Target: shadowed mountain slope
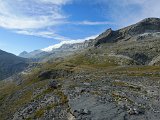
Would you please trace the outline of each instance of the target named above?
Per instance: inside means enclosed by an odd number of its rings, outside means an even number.
[[[23,58],[18,57],[14,55],[1,50],[0,51],[0,80],[4,79],[14,74],[24,70],[28,65],[27,60]]]

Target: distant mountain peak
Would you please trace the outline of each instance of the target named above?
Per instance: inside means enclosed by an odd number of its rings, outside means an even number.
[[[20,53],[20,55],[24,55],[29,53],[26,51],[24,51]]]

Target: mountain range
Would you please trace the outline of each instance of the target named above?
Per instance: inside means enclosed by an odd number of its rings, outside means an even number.
[[[29,53],[25,51],[19,54],[20,57],[29,58],[35,61],[44,62],[45,62],[52,58],[52,59],[60,57],[63,57],[74,54],[74,53],[79,52],[89,47],[92,41],[93,40],[85,40],[87,41],[77,43],[73,42],[75,43],[67,43],[67,42],[63,44],[59,45],[59,44],[52,46],[51,47],[39,50],[37,50],[30,52]]]
[[[56,48],[51,48],[50,51],[38,50],[28,53],[27,52],[23,52],[19,55],[20,57],[29,58],[33,59],[37,61],[47,61],[52,58],[52,59],[60,57],[64,57],[75,54],[76,53],[92,47],[100,49],[101,48],[97,46],[104,46],[102,45],[109,42],[110,46],[102,49],[103,55],[105,50],[109,51],[104,53],[111,57],[110,58],[116,57],[119,59],[124,59],[128,61],[133,62],[136,64],[157,64],[159,61],[159,48],[158,43],[159,45],[160,29],[160,22],[159,18],[147,18],[133,25],[115,31],[110,28],[96,38],[95,39],[87,40],[85,42],[69,44],[63,44],[60,46]]]
[[[94,39],[87,40],[79,43],[67,44],[66,43],[54,48],[38,50],[29,53],[25,52],[21,53],[19,58],[12,54],[0,51],[0,63],[5,69],[1,69],[1,73],[10,73],[11,68],[16,68],[16,70],[12,70],[17,73],[17,68],[20,73],[10,77],[11,78],[0,82],[0,115],[2,120],[83,120],[160,120],[160,107],[159,103],[160,97],[160,24],[160,18],[147,18],[139,22],[130,26],[117,30],[108,29]],[[27,60],[33,67],[27,67],[28,65]],[[9,78],[10,75],[4,76]]]

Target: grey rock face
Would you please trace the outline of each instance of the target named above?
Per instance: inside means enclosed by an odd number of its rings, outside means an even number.
[[[70,101],[69,103],[72,109],[74,115],[77,119],[78,120],[84,120],[82,119],[91,120],[96,120],[111,119],[115,117],[113,116],[117,116],[115,115],[120,113],[118,112],[122,112],[124,111],[119,111],[115,104],[113,103],[107,102],[103,104],[97,101],[97,98],[91,95],[83,95],[75,99],[71,100]],[[122,116],[121,120],[123,118]]]

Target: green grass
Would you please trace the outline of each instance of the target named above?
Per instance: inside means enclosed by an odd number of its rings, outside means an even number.
[[[21,87],[19,86],[17,86],[13,84],[8,84],[1,88],[0,93],[0,102],[1,114],[0,112],[1,119],[7,119],[5,118],[13,114],[21,107],[25,104],[29,102],[31,100],[32,92],[30,91],[22,92],[22,94],[20,95],[21,96],[15,99],[13,99],[17,91],[21,89]],[[5,110],[3,110],[3,107],[5,107]],[[8,99],[9,98],[11,99]],[[11,100],[13,101],[10,101]]]
[[[160,68],[160,66],[126,66],[124,67],[118,67],[108,72],[109,74],[116,75],[125,75],[130,76],[145,77],[160,77],[160,72],[159,74]]]
[[[44,114],[45,110],[44,109],[40,109],[36,111],[34,117],[34,118],[38,119],[36,118],[41,118]]]
[[[81,54],[82,55],[78,55],[69,60],[68,61],[68,62],[77,66],[83,65],[84,67],[84,65],[87,66],[96,67],[94,68],[101,67],[106,67],[113,66],[117,66],[117,65],[114,60],[109,59],[108,57],[103,57],[105,58],[101,59],[98,57],[94,55],[92,57],[90,56],[85,55]]]

